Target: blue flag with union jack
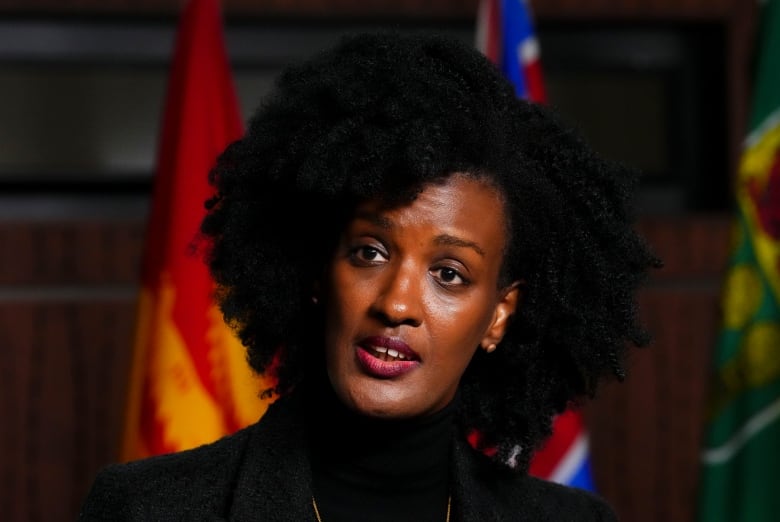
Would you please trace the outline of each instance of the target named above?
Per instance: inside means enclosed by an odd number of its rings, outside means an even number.
[[[526,0],[481,0],[477,20],[477,47],[492,61],[498,66],[503,73],[514,85],[517,95],[538,102],[547,101],[542,75],[539,44],[535,34],[530,7]]]

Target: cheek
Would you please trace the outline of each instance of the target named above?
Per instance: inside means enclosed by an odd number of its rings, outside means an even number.
[[[349,315],[350,309],[354,307],[363,300],[361,287],[354,279],[341,276],[340,278],[338,273],[333,275],[329,303],[332,308],[340,315]]]
[[[463,345],[479,344],[493,318],[493,307],[484,296],[474,296],[474,298],[465,301],[459,300],[448,301],[444,300],[438,300],[429,309],[429,315],[435,317],[435,322],[439,335],[445,336],[455,343],[459,342]]]
[[[329,275],[329,284],[323,302],[326,312],[325,330],[329,350],[332,349],[332,344],[341,343],[355,333],[361,317],[361,311],[365,309],[368,298],[365,288],[352,278],[346,276],[344,270],[333,269]]]
[[[435,322],[438,326],[430,331],[432,346],[431,354],[435,357],[429,360],[434,363],[445,373],[441,375],[447,375],[448,380],[456,374],[461,375],[470,363],[482,340],[485,330],[485,322],[471,317],[470,321],[458,314],[452,314]]]

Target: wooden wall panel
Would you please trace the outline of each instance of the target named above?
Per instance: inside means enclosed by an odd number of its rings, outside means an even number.
[[[0,455],[0,519],[12,521],[72,521],[94,475],[99,468],[115,459],[121,427],[127,374],[130,359],[144,223],[140,220],[112,221],[36,221],[0,223],[0,380],[4,388],[0,398]]]
[[[601,20],[609,19],[638,18],[646,19],[651,18],[719,18],[728,15],[735,7],[739,0],[534,0],[532,4],[535,16],[541,19],[568,18],[597,18]]]
[[[731,221],[727,216],[671,220],[644,221],[641,229],[666,265],[649,282],[641,294],[642,317],[654,338],[650,346],[634,351],[628,367],[628,378],[622,383],[612,383],[604,387],[586,410],[591,439],[591,451],[597,488],[617,510],[621,520],[633,522],[669,521],[694,522],[699,472],[699,454],[707,396],[710,362],[719,326],[720,289],[728,258]]]
[[[654,334],[653,344],[634,355],[626,382],[608,385],[588,410],[595,478],[599,490],[616,508],[621,520],[636,522],[667,521],[693,521],[699,470],[698,461],[706,399],[706,387],[711,351],[714,347],[717,325],[717,292],[707,291],[683,292],[667,289],[648,289],[641,298],[647,322]]]
[[[68,220],[61,222],[36,221],[22,222],[0,222],[0,250],[3,254],[0,258],[0,287],[40,287],[50,285],[61,287],[67,285],[136,285],[138,280],[140,255],[145,225],[138,221],[123,221],[88,222]]]
[[[224,10],[228,16],[256,16],[379,17],[383,16],[402,17],[470,18],[475,16],[479,0],[223,0]],[[629,18],[707,18],[727,16],[738,4],[740,0],[532,0],[535,15],[540,19],[553,18],[598,18],[602,19]],[[107,14],[143,14],[172,15],[178,13],[182,4],[181,0],[144,0],[131,2],[127,0],[0,0],[0,12],[12,13]]]
[[[379,17],[383,16],[400,17],[410,16],[421,17],[458,18],[475,16],[477,0],[223,0],[222,5],[227,16],[276,16],[289,17],[294,16],[315,17]],[[78,13],[101,14],[172,15],[179,12],[183,3],[179,0],[144,0],[133,2],[125,0],[0,0],[0,12],[80,14]]]
[[[97,469],[115,459],[120,433],[133,327],[134,303],[131,299],[88,302],[0,303],[0,372],[4,390],[0,397],[0,416],[3,420],[0,432],[0,454],[4,464],[0,468],[0,512],[6,521],[67,521],[75,519],[80,504]]]
[[[664,263],[664,267],[651,274],[650,284],[671,286],[676,285],[689,286],[702,282],[709,284],[718,283],[727,263],[731,247],[730,238],[732,221],[729,215],[712,215],[710,216],[682,216],[671,218],[648,218],[640,221],[638,228],[639,232]]]

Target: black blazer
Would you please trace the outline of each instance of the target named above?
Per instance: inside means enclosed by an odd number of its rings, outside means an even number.
[[[261,421],[213,443],[190,450],[107,467],[98,474],[80,512],[79,521],[211,521],[312,522],[316,520],[312,506],[311,481],[302,404],[292,396],[281,398],[271,405]],[[613,521],[617,518],[604,501],[586,491],[570,488],[499,468],[460,437],[456,437],[451,465],[452,521],[464,522],[533,521],[577,522],[586,521]]]

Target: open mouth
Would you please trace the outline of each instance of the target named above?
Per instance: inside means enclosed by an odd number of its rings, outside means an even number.
[[[394,377],[412,370],[420,365],[421,359],[417,353],[401,339],[382,336],[371,336],[363,339],[358,343],[357,357],[364,370],[372,376],[384,378]]]
[[[375,346],[368,346],[364,348],[373,356],[383,361],[388,362],[411,360],[414,360],[410,357],[407,357],[405,354],[401,353],[394,349],[390,348]]]

